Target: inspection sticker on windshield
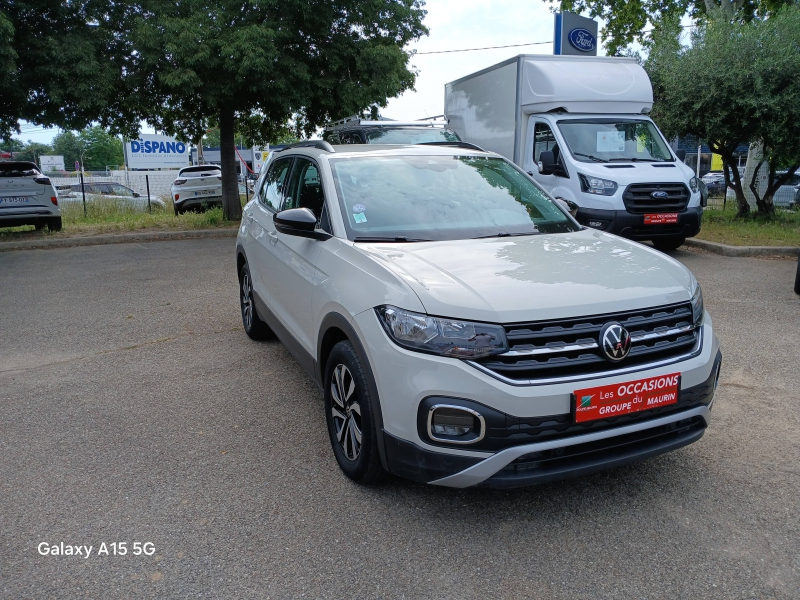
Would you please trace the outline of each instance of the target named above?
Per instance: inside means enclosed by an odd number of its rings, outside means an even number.
[[[644,215],[644,225],[669,224],[674,224],[678,223],[679,213],[660,213],[658,214],[648,214]]]
[[[354,205],[353,205],[352,209],[354,213],[364,213],[366,210],[366,205],[359,203]]]
[[[363,223],[367,222],[367,218],[363,212],[359,212],[361,213],[354,213],[353,215],[355,223]]]
[[[609,418],[652,409],[677,403],[680,386],[680,372],[667,375],[578,390],[574,391],[575,423]]]

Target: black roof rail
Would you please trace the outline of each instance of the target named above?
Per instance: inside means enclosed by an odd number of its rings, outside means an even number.
[[[435,142],[421,142],[415,145],[447,146],[475,150],[483,152],[488,152],[480,147],[474,144],[468,142],[460,141],[437,141]]]
[[[308,140],[290,144],[274,152],[280,152],[291,149],[304,147],[320,149],[327,152],[334,153],[335,149],[327,141],[321,140]]]

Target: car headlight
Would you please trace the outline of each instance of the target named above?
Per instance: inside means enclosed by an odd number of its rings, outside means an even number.
[[[702,291],[699,284],[695,282],[696,288],[691,300],[691,303],[693,315],[693,324],[697,327],[702,326],[704,311],[703,298]]]
[[[584,192],[598,195],[613,196],[617,189],[617,183],[613,181],[607,180],[600,178],[588,176],[578,173],[581,189]]]
[[[429,316],[388,305],[375,308],[378,318],[388,335],[400,346],[413,350],[450,357],[465,359],[473,359],[500,353],[507,351],[508,347],[504,329],[498,325],[461,321]]]
[[[691,190],[694,194],[698,192],[700,187],[698,178],[693,176],[690,180],[689,183]]]

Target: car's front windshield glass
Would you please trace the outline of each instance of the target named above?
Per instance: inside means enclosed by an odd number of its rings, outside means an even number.
[[[646,120],[628,120],[595,119],[591,120],[560,120],[558,126],[575,160],[583,162],[634,162],[638,161],[651,162],[673,161],[672,156],[666,144],[653,123]]]
[[[503,159],[473,156],[431,155],[336,158],[330,159],[336,188],[349,238],[358,241],[382,240],[397,241],[449,240],[512,235],[529,235],[577,231],[579,227],[532,181]]]
[[[460,141],[458,136],[453,131],[445,129],[433,128],[420,128],[388,129],[372,130],[367,132],[367,139],[369,144],[417,144],[431,142],[455,142]]]

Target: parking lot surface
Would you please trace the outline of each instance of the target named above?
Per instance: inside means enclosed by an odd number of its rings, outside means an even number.
[[[239,313],[232,239],[213,239],[1,253],[0,269],[0,598],[742,598],[799,598],[800,589],[800,299],[792,291],[796,262],[722,257],[682,250],[673,254],[697,275],[723,347],[723,371],[710,429],[699,443],[648,461],[578,479],[511,491],[441,489],[391,478],[374,487],[360,487],[342,476],[330,450],[320,393],[279,342],[254,343],[244,335]],[[90,557],[40,555],[40,547],[93,546]],[[152,554],[133,555],[133,542],[151,543]],[[125,556],[111,553],[114,542],[128,543]]]

